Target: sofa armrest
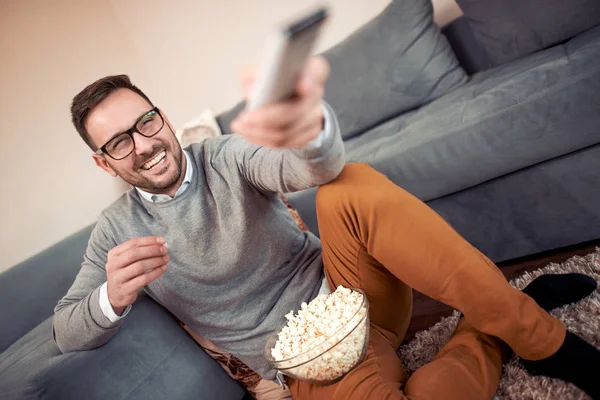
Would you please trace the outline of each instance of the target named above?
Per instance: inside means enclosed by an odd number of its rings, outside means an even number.
[[[0,332],[0,353],[29,331],[53,314],[54,307],[60,298],[67,292],[80,268],[83,257],[93,226],[89,226],[51,247],[0,274]]]
[[[0,355],[0,399],[59,399],[63,400],[96,399],[195,399],[224,399],[239,400],[244,397],[244,390],[224,372],[218,363],[208,356],[183,329],[171,314],[147,296],[143,294],[137,301],[117,334],[106,344],[94,350],[61,354],[53,340],[51,318],[43,322]]]

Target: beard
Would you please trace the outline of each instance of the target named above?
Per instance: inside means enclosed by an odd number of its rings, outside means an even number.
[[[178,182],[182,175],[183,169],[183,151],[176,138],[173,136],[174,141],[160,143],[152,147],[151,155],[143,156],[136,156],[139,160],[135,159],[133,170],[122,170],[112,167],[124,181],[133,186],[151,193],[165,193],[174,186]],[[149,171],[142,168],[144,164],[155,157],[163,151],[166,153],[165,160],[167,164],[167,170],[157,176],[153,176]]]

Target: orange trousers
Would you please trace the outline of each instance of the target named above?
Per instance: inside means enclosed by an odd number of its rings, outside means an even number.
[[[449,226],[442,218],[422,202],[365,164],[348,164],[336,180],[319,188],[317,195],[317,215],[323,250],[323,261],[330,288],[339,285],[362,288],[370,303],[370,341],[366,359],[337,383],[327,386],[317,386],[290,379],[288,384],[294,399],[306,400],[337,399],[385,399],[466,400],[491,399],[497,390],[502,370],[502,354],[507,343],[518,356],[531,360],[546,358],[556,352],[563,342],[566,334],[566,326],[538,306],[532,298],[511,287],[497,267]],[[417,370],[409,379],[396,352],[408,328],[412,306],[412,288],[459,310],[465,315],[450,340],[433,361]]]

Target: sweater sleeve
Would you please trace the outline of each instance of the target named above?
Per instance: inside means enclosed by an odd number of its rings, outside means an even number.
[[[65,353],[74,351],[87,350],[99,347],[110,340],[116,333],[123,320],[112,322],[102,312],[99,299],[101,287],[106,280],[105,266],[108,250],[114,246],[103,231],[102,214],[91,235],[81,268],[73,284],[64,297],[59,301],[54,310],[53,325],[53,332],[54,338],[61,352]]]
[[[251,144],[239,135],[233,135],[223,149],[224,159],[228,165],[234,164],[249,183],[258,189],[265,192],[293,192],[321,185],[330,182],[338,176],[345,164],[343,144],[337,120],[334,112],[329,105],[324,104],[324,117],[329,130],[323,137],[323,141],[317,147],[313,144],[302,149],[272,149]]]

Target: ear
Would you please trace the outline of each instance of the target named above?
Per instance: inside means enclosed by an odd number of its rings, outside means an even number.
[[[105,171],[110,175],[116,178],[117,174],[108,163],[104,157],[100,155],[96,154],[93,154],[92,156],[97,166],[104,170]]]

